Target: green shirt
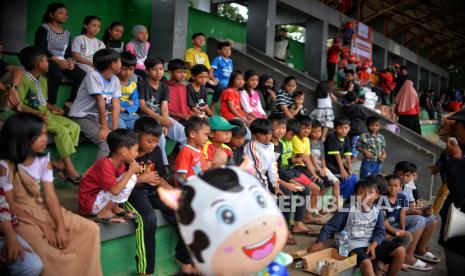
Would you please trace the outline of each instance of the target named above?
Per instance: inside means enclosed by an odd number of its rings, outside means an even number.
[[[289,163],[289,160],[291,160],[293,156],[293,149],[292,142],[281,139],[280,142],[282,146],[281,163],[282,168],[287,168],[291,167],[292,164]]]
[[[20,83],[18,88],[18,92],[21,102],[23,105],[38,111],[43,112],[49,111],[47,107],[48,94],[47,93],[47,79],[42,75],[36,80],[29,72],[25,72]]]

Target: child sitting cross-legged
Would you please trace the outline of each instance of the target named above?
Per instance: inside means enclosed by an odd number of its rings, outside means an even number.
[[[212,167],[212,163],[214,159],[216,154],[221,151],[227,154],[226,160],[233,157],[233,153],[231,149],[226,144],[230,142],[232,137],[231,130],[238,127],[230,124],[227,120],[220,116],[211,116],[208,120],[210,127],[210,140],[206,142],[203,148],[203,152],[205,156],[207,168]],[[225,163],[220,165],[226,165],[226,161]]]
[[[407,216],[407,212],[409,204],[406,196],[401,191],[401,185],[400,178],[394,175],[389,175],[385,177],[388,184],[387,203],[386,209],[384,210],[385,214],[385,220],[384,224],[387,232],[390,236],[404,240],[408,240],[406,256],[404,264],[409,268],[422,271],[427,271],[432,269],[432,267],[419,259],[415,258],[414,254],[419,240],[424,230],[424,226],[423,219],[419,216],[411,215],[413,216]]]
[[[65,180],[77,185],[80,183],[81,177],[75,168],[71,159],[71,155],[75,153],[79,142],[80,126],[71,120],[63,116],[64,111],[48,102],[47,80],[44,75],[48,70],[49,65],[46,54],[43,50],[32,46],[20,50],[19,58],[26,70],[21,80],[18,90],[23,112],[32,113],[42,118],[46,122],[48,131],[53,135],[54,141],[58,152],[64,164],[64,169],[59,168],[55,163],[54,168],[58,173]]]
[[[119,120],[118,128],[123,128],[134,129],[134,122],[140,117],[136,114],[139,108],[139,97],[137,87],[137,83],[129,78],[133,75],[136,62],[136,57],[129,52],[125,52],[121,54],[121,63],[122,65],[120,71],[117,75],[120,81],[121,87],[120,109]],[[111,122],[111,115],[108,120]]]
[[[175,166],[175,172],[177,176],[183,179],[187,179],[191,176],[197,175],[207,169],[205,157],[202,150],[208,139],[210,132],[210,127],[207,120],[193,115],[186,123],[185,128],[185,134],[187,138],[187,142],[180,150],[177,156]]]
[[[103,159],[99,160],[93,165],[89,169],[84,175],[79,188],[79,207],[81,215],[95,215],[100,222],[107,223],[124,223],[128,219],[134,218],[134,214],[119,207],[119,204],[126,202],[137,181],[136,173],[139,172],[139,165],[135,160],[138,154],[138,142],[137,135],[130,130],[124,129],[117,129],[109,134],[108,139],[108,143],[110,150],[110,156]],[[126,172],[126,166],[130,167]]]
[[[231,138],[229,143],[226,144],[231,148],[232,152],[233,150],[233,155],[232,160],[234,164],[238,166],[242,163],[243,159],[244,150],[244,146],[246,142],[247,127],[245,125],[241,120],[237,119],[232,119],[228,121],[232,125],[237,126],[237,128],[235,128],[231,129]]]
[[[322,228],[320,234],[315,243],[308,248],[309,252],[319,251],[324,248],[324,243],[335,234],[345,230],[348,234],[348,255],[357,254],[357,263],[363,275],[374,276],[377,269],[373,262],[378,260],[390,265],[386,275],[392,276],[396,276],[400,271],[405,258],[405,248],[395,242],[384,239],[385,230],[384,225],[384,216],[382,211],[374,204],[379,196],[378,187],[376,181],[359,181],[356,186],[356,200],[355,204],[344,206],[350,210],[337,212]]]
[[[159,146],[159,141],[162,134],[162,127],[156,120],[147,116],[139,118],[135,123],[134,130],[138,134],[139,142],[138,155],[135,161],[139,163],[140,170],[137,173],[137,183],[130,196],[127,202],[123,203],[124,208],[136,214],[136,249],[137,254],[136,258],[137,268],[139,275],[150,275],[154,273],[155,267],[157,219],[153,209],[158,209],[169,223],[177,227],[175,212],[169,208],[161,201],[157,192],[157,187],[172,188],[167,182],[165,178],[166,174],[162,156],[162,150]],[[188,274],[196,272],[186,247],[178,231],[176,231],[177,242],[175,252],[175,258],[182,264],[181,271]]]

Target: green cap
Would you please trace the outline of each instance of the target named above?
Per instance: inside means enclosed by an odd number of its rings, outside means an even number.
[[[237,128],[238,126],[233,125],[229,123],[226,119],[220,116],[213,116],[208,119],[208,120],[211,130],[218,130],[223,131],[230,130],[234,128]]]

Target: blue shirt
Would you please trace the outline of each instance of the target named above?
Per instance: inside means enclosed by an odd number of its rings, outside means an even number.
[[[219,80],[219,85],[224,88],[226,88],[228,84],[229,80],[230,77],[233,70],[233,62],[230,58],[226,58],[222,56],[218,56],[216,57],[215,57],[211,65],[211,67],[215,69],[213,73],[215,77]]]

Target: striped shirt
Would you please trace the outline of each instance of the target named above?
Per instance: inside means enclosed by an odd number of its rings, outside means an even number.
[[[283,112],[280,107],[282,105],[286,105],[289,109],[294,103],[292,96],[292,94],[282,89],[278,91],[275,103],[275,113],[283,113]]]

